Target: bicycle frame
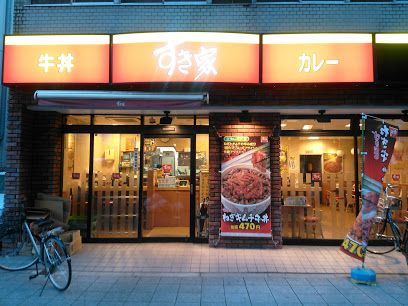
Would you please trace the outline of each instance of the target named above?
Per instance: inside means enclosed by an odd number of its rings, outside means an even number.
[[[382,229],[382,232],[384,232],[386,228],[388,222],[390,225],[393,237],[395,240],[397,249],[400,249],[403,241],[401,238],[402,237],[401,232],[398,226],[394,221],[392,217],[392,212],[390,208],[386,207],[385,209],[384,207],[386,217],[385,218]],[[377,234],[376,233],[377,237],[375,238],[389,238],[389,236]]]
[[[28,235],[31,241],[33,247],[35,251],[37,259],[36,263],[40,262],[43,263],[43,259],[41,254],[43,253],[42,250],[42,242],[41,240],[40,243],[40,249],[37,245],[33,235],[27,221],[24,221],[23,226],[24,224],[24,228]],[[42,240],[42,238],[40,239]]]

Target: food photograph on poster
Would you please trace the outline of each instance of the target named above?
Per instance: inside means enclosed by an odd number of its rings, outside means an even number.
[[[222,216],[221,235],[225,236],[270,237],[271,233],[270,208],[271,198],[269,142],[267,137],[229,136],[225,136],[223,140],[223,151],[221,178],[221,190]]]
[[[326,173],[336,174],[337,173],[342,173],[343,171],[343,157],[336,153],[323,153],[323,168]]]

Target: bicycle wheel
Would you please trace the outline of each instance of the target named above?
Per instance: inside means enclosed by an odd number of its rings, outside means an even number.
[[[26,269],[38,262],[38,258],[33,248],[32,242],[26,232],[26,231],[21,232],[20,228],[14,227],[16,228],[7,228],[1,238],[0,247],[0,268],[5,270],[12,271],[17,271]],[[39,245],[38,241],[34,238],[38,246]]]
[[[395,237],[393,233],[394,229],[393,229],[391,224],[384,219],[381,219],[381,221],[375,222],[373,223],[371,232],[372,232],[374,236],[374,240],[381,242],[381,246],[371,246],[367,248],[367,251],[373,254],[383,255],[391,252],[396,249],[397,243]]]
[[[71,259],[67,254],[66,249],[63,243],[59,238],[53,236],[49,236],[44,243],[44,263],[51,282],[55,288],[61,291],[65,290],[69,287],[71,280],[72,275],[71,264]]]

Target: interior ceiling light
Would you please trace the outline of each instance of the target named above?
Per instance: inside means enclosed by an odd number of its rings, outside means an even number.
[[[349,123],[345,125],[346,128],[350,128],[350,123]]]
[[[281,128],[283,128],[287,126],[287,124],[285,123],[281,123]]]
[[[317,118],[317,122],[324,123],[330,123],[331,121],[331,120],[328,116],[324,115],[326,112],[325,110],[319,110],[318,113],[319,111],[319,116]]]
[[[250,115],[248,110],[243,110],[239,117],[239,121],[242,123],[248,123],[252,122],[252,119]]]
[[[171,111],[164,111],[165,116],[160,118],[160,124],[171,124],[172,122],[172,117],[169,116],[170,112]]]
[[[313,140],[317,140],[321,138],[317,136],[311,136],[306,139]]]
[[[311,130],[313,127],[313,125],[303,125],[302,129],[305,130]]]

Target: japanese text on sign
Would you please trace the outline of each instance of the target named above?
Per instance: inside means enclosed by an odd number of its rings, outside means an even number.
[[[226,222],[248,222],[265,223],[269,223],[269,218],[267,213],[263,214],[262,216],[258,214],[252,215],[254,214],[248,214],[250,215],[245,214],[235,213],[224,213],[223,216],[223,221]]]
[[[46,73],[50,70],[48,69],[56,66],[58,71],[58,72],[62,73],[66,71],[67,72],[71,72],[71,70],[74,66],[73,62],[74,58],[71,53],[66,54],[68,55],[62,54],[57,58],[58,60],[57,64],[55,64],[55,57],[51,56],[47,53],[44,54],[41,54],[38,60],[38,66],[43,69],[44,72]]]
[[[200,48],[200,52],[194,54],[189,50],[182,49],[178,51],[177,47],[182,43],[177,43],[169,43],[163,47],[154,50],[153,54],[157,57],[158,66],[162,69],[167,71],[167,76],[173,76],[176,69],[182,74],[187,75],[190,73],[190,69],[193,65],[193,59],[197,67],[197,71],[194,80],[199,80],[202,75],[217,75],[217,71],[215,65],[217,58],[217,48],[208,48],[201,46]]]
[[[300,64],[299,67],[298,72],[305,72],[307,73],[313,71],[311,72],[316,72],[320,70],[323,66],[324,64],[329,65],[336,65],[340,64],[338,59],[330,59],[317,61],[317,55],[314,53],[310,56],[303,52],[299,57]]]

